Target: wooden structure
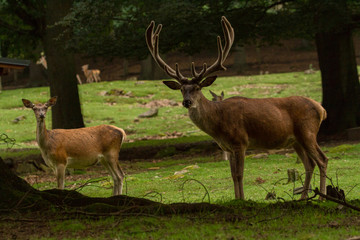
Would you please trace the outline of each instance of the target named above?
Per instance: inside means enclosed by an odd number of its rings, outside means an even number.
[[[0,58],[0,76],[6,75],[9,73],[10,69],[24,69],[24,68],[29,66],[30,62],[29,60],[24,60],[5,58]]]

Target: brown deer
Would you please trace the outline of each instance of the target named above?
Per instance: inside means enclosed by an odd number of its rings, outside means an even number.
[[[212,96],[213,96],[212,101],[220,101],[224,100],[224,93],[222,90],[221,95],[217,95],[217,94],[210,90],[209,91]]]
[[[155,25],[153,20],[146,31],[146,42],[153,57],[160,67],[171,77],[177,81],[162,81],[165,85],[174,90],[181,90],[183,97],[183,106],[187,108],[191,119],[197,127],[212,137],[223,150],[231,153],[230,164],[235,191],[235,198],[244,199],[243,182],[243,177],[245,153],[247,148],[271,149],[276,148],[293,147],[303,162],[306,174],[301,199],[307,198],[311,179],[316,164],[320,170],[320,192],[326,194],[326,173],[328,159],[321,150],[317,142],[317,134],[321,123],[326,117],[326,112],[320,104],[308,98],[297,96],[282,98],[274,98],[254,99],[243,97],[233,97],[217,102],[206,100],[200,89],[210,86],[218,77],[209,75],[220,70],[226,70],[224,64],[234,40],[234,31],[227,18],[223,17],[221,21],[226,43],[222,45],[220,36],[217,36],[218,58],[209,68],[205,62],[201,71],[197,72],[192,62],[191,71],[193,76],[190,80],[182,75],[177,64],[175,64],[175,70],[163,61],[159,54],[159,35],[162,27],[161,23],[154,31]]]
[[[83,71],[86,78],[86,82],[89,83],[95,82],[99,82],[101,81],[100,74],[100,70],[98,69],[89,69],[89,65],[87,64],[82,66],[82,71]]]
[[[42,156],[46,164],[53,169],[57,179],[57,185],[59,189],[64,189],[65,171],[67,167],[79,169],[86,168],[100,162],[107,168],[113,178],[114,184],[113,195],[118,195],[122,194],[124,173],[119,164],[118,159],[121,146],[126,136],[124,129],[109,125],[101,125],[92,127],[73,129],[62,129],[46,130],[45,118],[48,108],[56,104],[57,98],[53,97],[43,104],[33,104],[30,100],[22,99],[24,106],[30,108],[34,111],[37,122],[36,140],[41,151]]]

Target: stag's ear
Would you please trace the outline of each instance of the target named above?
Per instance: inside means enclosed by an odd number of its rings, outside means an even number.
[[[33,108],[34,104],[29,100],[25,99],[22,99],[22,101],[25,107],[28,108]]]
[[[221,95],[221,97],[224,98],[224,92],[222,90]]]
[[[209,77],[204,80],[200,83],[200,86],[201,88],[210,86],[215,80],[216,80],[217,76],[213,76]]]
[[[57,101],[57,96],[53,96],[55,97],[50,98],[47,103],[48,107],[51,107],[55,105]]]
[[[181,85],[178,83],[174,81],[163,81],[164,84],[168,87],[173,90],[177,90],[181,89]]]

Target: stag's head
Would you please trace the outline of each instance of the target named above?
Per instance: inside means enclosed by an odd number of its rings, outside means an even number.
[[[197,107],[197,104],[200,97],[201,88],[209,86],[216,80],[217,76],[208,76],[213,73],[222,70],[226,70],[225,66],[223,65],[228,55],[234,40],[234,31],[229,21],[223,16],[221,20],[225,41],[224,47],[222,45],[220,36],[217,37],[218,53],[218,58],[209,68],[205,62],[201,71],[199,72],[196,71],[194,62],[192,62],[191,67],[192,77],[188,78],[182,75],[176,62],[175,66],[175,70],[165,63],[159,55],[159,37],[162,26],[161,24],[154,30],[156,22],[152,21],[146,31],[146,41],[149,49],[153,57],[159,66],[172,78],[177,81],[163,81],[163,83],[171,89],[176,90],[181,90],[183,97],[183,107],[190,108]]]
[[[26,108],[30,108],[34,111],[37,121],[40,122],[44,121],[48,108],[53,106],[56,104],[57,98],[56,96],[51,98],[45,103],[41,103],[33,104],[30,100],[24,99],[21,100]]]

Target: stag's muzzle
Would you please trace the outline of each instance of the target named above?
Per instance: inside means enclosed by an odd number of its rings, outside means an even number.
[[[189,108],[192,104],[191,100],[184,100],[183,103],[182,103],[185,108]]]

